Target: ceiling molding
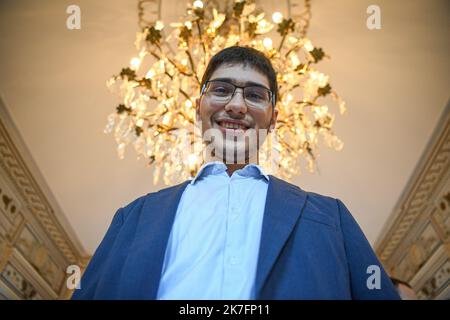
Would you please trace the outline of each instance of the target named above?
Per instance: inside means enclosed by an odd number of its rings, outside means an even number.
[[[449,101],[427,147],[418,163],[401,196],[383,229],[375,245],[377,255],[389,273],[393,276],[409,282],[423,298],[435,298],[443,289],[448,291],[446,287],[441,288],[438,284],[444,273],[448,275],[449,271],[441,268],[448,265],[450,251],[449,247],[450,235],[450,101]],[[438,265],[432,261],[439,261]]]
[[[42,175],[39,170],[13,122],[0,96],[0,165],[21,197],[27,208],[39,222],[53,242],[64,256],[68,263],[74,264],[78,264],[82,261],[87,261],[88,256],[82,246],[71,227]]]

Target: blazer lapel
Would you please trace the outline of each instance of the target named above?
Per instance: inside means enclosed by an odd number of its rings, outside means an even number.
[[[257,272],[255,282],[256,297],[257,299],[274,264],[284,245],[297,222],[300,216],[307,197],[306,193],[298,187],[287,183],[271,175],[269,181],[268,191],[266,200],[258,262]]]
[[[166,248],[180,199],[189,181],[185,182],[176,186],[161,191],[155,194],[148,195],[143,205],[137,226],[135,237],[128,256],[124,270],[127,274],[122,276],[128,277],[124,283],[128,284],[124,287],[120,295],[132,299],[156,299]]]

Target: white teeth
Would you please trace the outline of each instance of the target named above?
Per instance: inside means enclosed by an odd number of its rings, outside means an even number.
[[[245,130],[247,127],[243,125],[234,123],[226,122],[222,121],[218,124],[221,126],[228,129],[241,129]]]

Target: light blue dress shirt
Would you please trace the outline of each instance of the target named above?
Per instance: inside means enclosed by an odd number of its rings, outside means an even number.
[[[250,164],[234,172],[231,177],[226,173],[227,168],[224,163],[216,161],[205,164],[186,188],[180,200],[166,250],[160,283],[157,296],[158,299],[192,299],[196,300],[207,299],[215,300],[226,299],[255,299],[254,286],[265,205],[269,178],[258,165]]]

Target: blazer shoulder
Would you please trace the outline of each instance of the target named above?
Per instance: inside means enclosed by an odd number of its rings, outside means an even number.
[[[307,195],[307,198],[304,210],[304,217],[309,217],[314,219],[319,220],[338,228],[340,224],[340,216],[338,203],[338,199],[334,198],[330,196],[323,195],[315,192],[305,191]]]
[[[337,202],[340,200],[330,196],[324,195],[314,192],[309,191],[305,191],[307,195],[307,198],[308,204],[326,211],[330,211],[328,210],[334,211],[338,210]]]
[[[277,184],[283,191],[289,191],[297,196],[300,202],[303,198],[305,202],[303,209],[303,216],[315,220],[319,220],[331,225],[338,226],[339,224],[339,206],[338,204],[339,200],[333,197],[309,191],[304,190],[298,186],[278,178],[275,178]]]
[[[323,195],[318,193],[304,190],[296,185],[276,177],[272,176],[276,181],[277,186],[287,190],[291,190],[296,194],[301,197],[306,197],[306,204],[313,207],[317,209],[328,211],[337,211],[338,209],[337,203],[339,200],[330,196]]]

